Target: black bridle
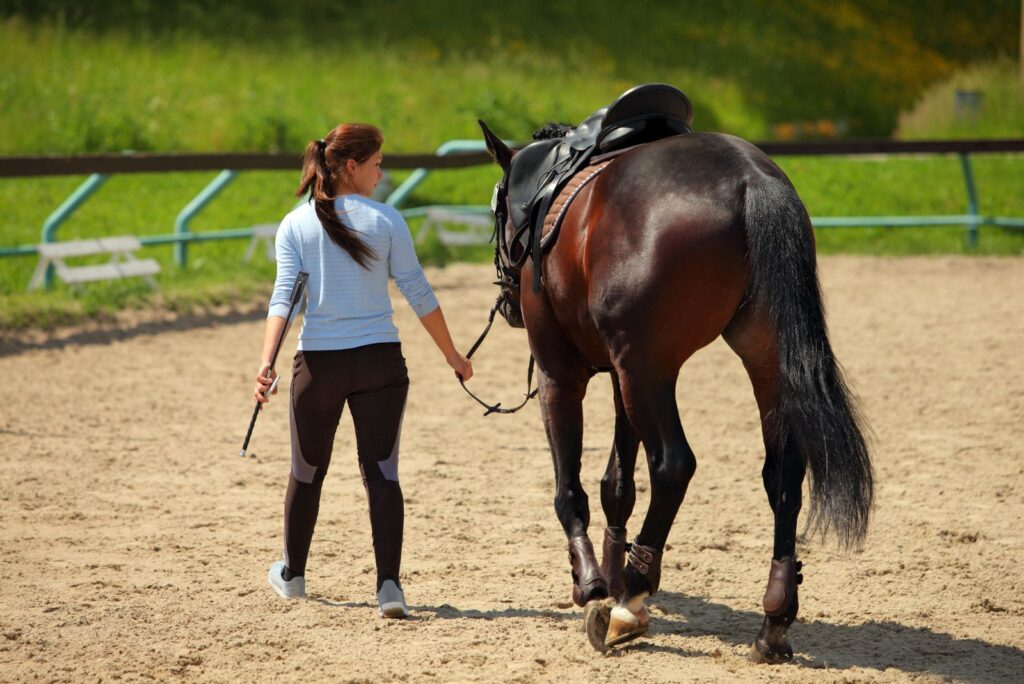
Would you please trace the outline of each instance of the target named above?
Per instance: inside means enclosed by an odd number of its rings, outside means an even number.
[[[492,239],[495,243],[495,265],[498,279],[495,283],[501,290],[489,313],[487,325],[467,354],[467,359],[471,358],[491,329],[496,313],[500,311],[508,323],[514,327],[520,327],[513,318],[520,290],[519,270],[530,252],[524,249],[516,260],[511,257],[510,243],[504,229],[507,218],[507,192],[508,174],[506,173],[496,187],[492,207],[495,217],[495,230]],[[527,390],[524,400],[514,408],[501,408],[501,402],[491,405],[483,401],[467,388],[461,376],[459,376],[460,383],[469,396],[486,409],[485,416],[495,413],[504,414],[512,414],[524,407],[528,401],[537,395],[538,389],[531,390],[535,361],[532,353],[528,364],[527,381]],[[518,244],[520,235],[516,234],[511,241],[512,245]]]

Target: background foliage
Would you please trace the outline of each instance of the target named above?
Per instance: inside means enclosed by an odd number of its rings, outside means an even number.
[[[634,83],[660,81],[677,84],[695,100],[698,127],[764,140],[779,123],[829,119],[850,136],[887,136],[923,90],[967,65],[1017,52],[1019,1],[888,0],[701,0],[688,3],[524,0],[494,4],[463,0],[353,2],[349,0],[185,0],[170,3],[157,0],[0,0],[0,152],[87,152],[105,150],[292,150],[337,120],[374,120],[384,125],[394,150],[429,150],[445,139],[475,136],[475,118],[482,115],[510,138],[522,138],[548,120],[578,121]]]
[[[1024,137],[1024,91],[1016,78],[1020,1],[884,0],[704,0],[672,3],[532,0],[495,4],[463,0],[353,2],[349,0],[121,0],[0,0],[0,154],[66,154],[108,151],[296,151],[340,121],[368,120],[384,127],[387,153],[429,151],[448,139],[478,138],[477,117],[507,138],[522,140],[547,121],[577,122],[636,83],[660,81],[680,86],[694,101],[696,130],[721,130],[759,141],[787,134],[921,138]],[[275,267],[260,256],[243,265],[244,240],[192,245],[187,269],[174,268],[169,247],[145,248],[164,264],[158,296],[139,281],[92,284],[79,293],[60,286],[50,293],[23,293],[36,257],[0,258],[0,327],[42,326],[108,314],[120,307],[160,305],[178,310],[263,296]],[[879,159],[779,158],[813,215],[962,214],[966,203],[958,162],[951,157]],[[116,175],[60,229],[59,240],[118,234],[170,234],[175,215],[214,175],[200,174]],[[192,225],[198,232],[275,222],[293,206],[297,173],[244,173]],[[84,178],[0,179],[0,246],[36,243],[42,222]],[[817,232],[820,251],[904,254],[964,251],[963,228],[829,230]],[[983,213],[1024,216],[1024,155],[974,157]],[[409,203],[485,204],[497,169],[479,168],[431,175]],[[429,238],[417,247],[425,263],[490,259],[490,248],[450,249]],[[980,253],[1024,254],[1022,233],[983,228]],[[954,107],[957,90],[979,91],[981,107],[965,114]]]

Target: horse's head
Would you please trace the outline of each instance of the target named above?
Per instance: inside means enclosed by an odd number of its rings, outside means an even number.
[[[490,130],[481,119],[479,123],[484,135],[488,151],[503,170],[503,176],[495,186],[491,202],[491,209],[495,219],[495,261],[498,277],[497,284],[501,287],[502,295],[499,301],[499,311],[510,325],[517,328],[525,327],[520,304],[520,276],[522,261],[509,251],[515,249],[512,233],[514,229],[511,221],[508,200],[509,179],[514,151]]]

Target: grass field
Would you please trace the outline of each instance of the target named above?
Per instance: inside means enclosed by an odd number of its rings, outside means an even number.
[[[844,0],[825,9],[813,0],[753,5],[743,0],[689,2],[685,10],[644,2],[625,11],[609,2],[559,3],[531,0],[493,7],[465,0],[364,4],[280,0],[102,3],[59,0],[0,0],[0,154],[68,154],[104,151],[295,151],[342,119],[373,121],[385,129],[386,153],[427,151],[452,138],[478,138],[477,117],[505,137],[522,140],[547,121],[578,121],[635,83],[661,81],[681,86],[695,103],[695,129],[725,131],[756,140],[768,139],[778,125],[830,119],[849,135],[888,136],[897,126],[904,137],[961,137],[976,134],[1022,135],[1012,72],[1005,59],[992,68],[968,66],[1015,50],[1019,3],[1014,0],[961,3],[950,0],[895,5],[881,0]],[[140,281],[91,284],[78,293],[59,286],[50,293],[24,293],[36,257],[0,258],[0,327],[42,326],[100,316],[127,306],[162,306],[178,310],[262,296],[274,274],[274,267],[261,256],[242,266],[246,240],[191,244],[188,268],[173,267],[170,246],[144,248],[164,265],[157,296]],[[960,213],[967,203],[956,157],[880,159],[780,158],[813,216]],[[169,235],[176,215],[216,174],[176,173],[115,176],[60,229],[59,240],[119,234]],[[191,224],[195,232],[277,222],[294,204],[295,173],[244,173]],[[0,179],[0,246],[36,243],[45,218],[83,181],[82,177]],[[917,229],[827,229],[818,232],[819,251],[894,254],[963,252],[962,227]],[[983,214],[1024,216],[1024,156],[974,157]],[[486,204],[497,169],[481,168],[433,174],[408,204]],[[971,129],[948,119],[949,97],[960,87],[984,88],[988,106]],[[451,249],[430,240],[418,247],[423,262],[438,265],[454,259],[489,260],[490,248]],[[1022,234],[984,227],[978,251],[985,254],[1022,254]],[[601,18],[615,9],[616,22]]]
[[[384,126],[394,151],[422,151],[449,139],[475,135],[475,118],[486,118],[500,134],[520,140],[549,120],[578,121],[635,83],[664,81],[679,86],[694,99],[697,127],[763,140],[778,123],[830,119],[852,136],[887,136],[922,91],[968,65],[1017,51],[1018,0],[891,2],[887,0],[844,0],[825,6],[815,0],[752,3],[748,0],[692,0],[684,5],[641,2],[628,7],[608,0],[553,2],[530,0],[494,5],[466,0],[360,3],[319,0],[193,0],[187,3],[1,0],[0,11],[0,154],[149,150],[295,150],[340,120],[369,120]]]

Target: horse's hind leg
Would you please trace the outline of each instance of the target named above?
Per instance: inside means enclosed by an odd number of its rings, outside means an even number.
[[[634,507],[636,497],[634,475],[635,465],[640,439],[630,422],[623,404],[617,374],[611,373],[614,394],[616,414],[614,440],[606,472],[601,481],[601,500],[607,523],[604,536],[601,571],[607,582],[610,595],[620,600],[625,592],[624,570],[627,535],[626,525]]]
[[[743,310],[722,336],[741,358],[750,378],[759,409],[766,454],[762,474],[763,482],[775,520],[773,554],[767,588],[763,600],[765,619],[753,645],[752,656],[757,660],[770,663],[789,662],[794,654],[786,636],[797,614],[801,563],[796,560],[797,522],[802,503],[802,485],[805,473],[805,465],[792,438],[784,440],[779,417],[779,367],[778,356],[767,320],[752,310]]]
[[[539,374],[540,401],[543,419],[554,462],[556,492],[554,502],[556,514],[568,538],[568,548],[573,582],[572,599],[580,607],[595,599],[602,599],[608,597],[608,589],[597,562],[592,544],[587,534],[590,518],[589,501],[580,479],[583,425],[582,403],[586,388],[587,376],[572,380],[563,378],[556,382],[542,371]]]

